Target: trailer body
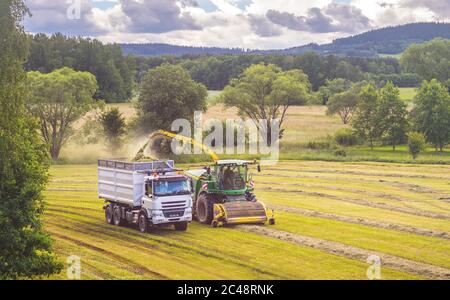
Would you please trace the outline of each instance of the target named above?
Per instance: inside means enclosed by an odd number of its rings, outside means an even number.
[[[120,225],[126,222],[138,225],[141,231],[146,231],[149,226],[174,225],[177,230],[186,230],[188,222],[192,222],[192,203],[190,182],[187,177],[176,170],[173,161],[131,162],[119,160],[112,160],[100,159],[98,163],[98,188],[99,198],[104,199],[106,203],[105,208],[105,216],[108,223]]]

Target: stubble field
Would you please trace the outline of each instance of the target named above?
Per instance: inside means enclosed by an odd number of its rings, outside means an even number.
[[[239,226],[213,229],[193,222],[185,234],[169,229],[154,230],[148,234],[142,234],[132,227],[113,227],[104,221],[102,201],[97,198],[97,176],[95,165],[64,165],[51,167],[52,180],[45,195],[48,206],[45,215],[45,227],[55,240],[55,251],[63,262],[68,256],[75,255],[81,257],[82,279],[367,279],[367,271],[371,264],[366,261],[371,256],[381,258],[381,279],[450,279],[450,166],[438,165],[416,165],[368,163],[310,162],[288,161],[265,169],[255,177],[258,198],[276,211],[277,224],[273,226]],[[52,278],[65,279],[66,270]]]

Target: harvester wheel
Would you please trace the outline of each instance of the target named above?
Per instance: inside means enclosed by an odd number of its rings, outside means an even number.
[[[117,226],[121,226],[123,223],[123,221],[121,217],[121,211],[120,206],[115,206],[113,212],[113,224]]]
[[[112,225],[113,223],[113,210],[111,204],[110,204],[105,207],[105,218],[107,223]]]
[[[211,223],[213,219],[213,207],[214,203],[209,199],[208,198],[206,194],[201,194],[198,198],[196,202],[196,215],[199,222],[203,224],[211,224]]]
[[[187,231],[188,226],[188,222],[180,222],[175,224],[174,223],[175,230],[178,231]]]

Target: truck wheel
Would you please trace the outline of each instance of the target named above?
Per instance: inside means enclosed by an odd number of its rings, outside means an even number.
[[[206,194],[201,194],[198,198],[196,202],[196,215],[199,222],[203,224],[211,224],[211,223],[213,219],[213,202],[209,199],[208,198]]]
[[[145,233],[148,231],[148,221],[147,216],[143,213],[142,212],[139,216],[138,220],[138,224],[140,232]]]
[[[188,222],[180,222],[175,224],[174,223],[175,230],[178,231],[186,231],[188,227]]]
[[[113,210],[111,204],[110,204],[105,207],[105,218],[107,223],[112,225],[113,223]]]
[[[121,217],[121,211],[120,206],[115,206],[113,212],[113,221],[114,225],[119,226],[121,226],[123,223],[123,221]]]

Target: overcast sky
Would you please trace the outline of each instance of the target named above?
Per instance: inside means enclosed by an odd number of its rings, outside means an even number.
[[[450,0],[25,0],[32,14],[32,18],[27,18],[24,22],[26,30],[33,33],[41,32],[48,33],[61,32],[68,35],[77,35],[95,37],[105,42],[142,42],[167,43],[179,45],[202,46],[237,47],[257,49],[271,49],[292,47],[312,43],[327,43],[336,38],[360,33],[374,28],[423,21],[443,21],[450,22]]]

